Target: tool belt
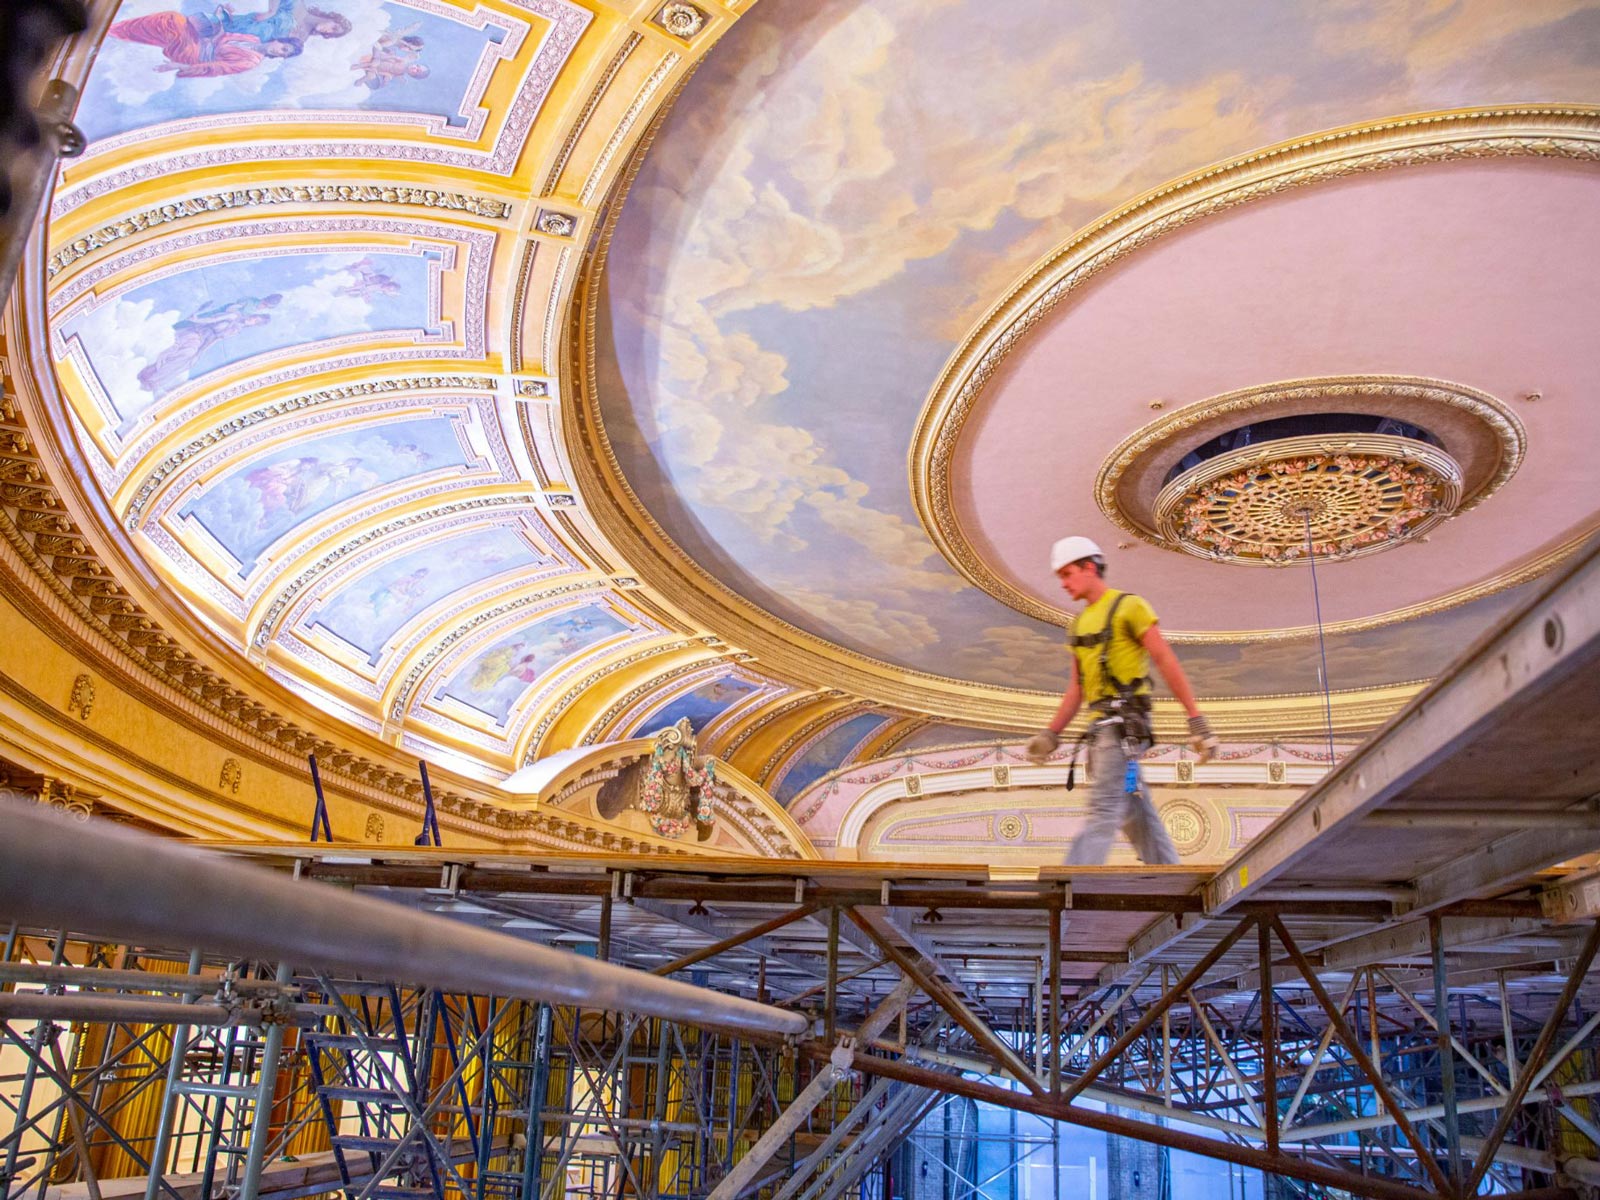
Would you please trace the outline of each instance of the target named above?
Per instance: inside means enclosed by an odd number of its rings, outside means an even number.
[[[1100,715],[1090,726],[1091,731],[1099,727],[1121,725],[1121,739],[1126,743],[1137,743],[1141,751],[1154,743],[1151,719],[1151,704],[1149,694],[1133,693],[1097,701],[1089,707]]]

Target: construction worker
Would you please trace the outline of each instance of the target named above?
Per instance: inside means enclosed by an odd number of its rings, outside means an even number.
[[[1152,662],[1187,713],[1191,744],[1203,764],[1214,754],[1218,742],[1206,717],[1200,712],[1185,674],[1160,631],[1155,612],[1143,597],[1109,588],[1105,582],[1106,564],[1101,548],[1087,537],[1073,536],[1056,541],[1051,552],[1051,568],[1072,600],[1086,602],[1068,639],[1071,654],[1069,684],[1051,724],[1028,742],[1025,753],[1032,762],[1043,763],[1059,747],[1062,733],[1085,701],[1097,715],[1078,742],[1089,747],[1090,795],[1088,822],[1072,843],[1066,862],[1077,865],[1103,863],[1120,828],[1145,863],[1176,864],[1180,856],[1155,810],[1138,767],[1139,756],[1152,744],[1149,666]],[[1072,789],[1078,753],[1075,747],[1067,788]]]

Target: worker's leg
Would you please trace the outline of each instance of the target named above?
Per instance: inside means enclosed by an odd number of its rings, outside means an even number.
[[[1148,788],[1141,774],[1137,793],[1126,796],[1126,819],[1122,830],[1144,863],[1170,865],[1179,863],[1179,855],[1172,840],[1154,807]]]
[[[1098,865],[1104,863],[1126,814],[1126,800],[1122,788],[1125,761],[1119,739],[1112,730],[1097,729],[1089,744],[1089,814],[1087,822],[1072,843],[1067,858],[1068,865]]]

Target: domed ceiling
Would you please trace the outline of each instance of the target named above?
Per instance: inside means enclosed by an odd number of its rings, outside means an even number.
[[[1085,532],[1111,551],[1114,583],[1150,594],[1201,693],[1255,732],[1316,713],[1312,579],[1289,550],[1272,566],[1233,558],[1247,517],[1288,541],[1283,495],[1312,495],[1319,554],[1352,554],[1318,565],[1329,674],[1345,728],[1369,727],[1596,526],[1595,290],[1600,4],[1056,4],[1052,0],[618,4],[569,0],[255,0],[230,6],[127,0],[108,17],[77,115],[89,150],[64,166],[16,317],[33,353],[33,386],[87,503],[148,587],[212,646],[350,726],[487,780],[568,745],[638,736],[689,716],[715,751],[745,746],[747,772],[782,797],[937,720],[1017,729],[1037,721],[1062,683],[1064,607],[1044,562],[1055,537]],[[1206,444],[1248,425],[1316,413],[1359,414],[1428,431],[1427,463],[1346,439],[1217,470],[1174,500],[1163,490]]]

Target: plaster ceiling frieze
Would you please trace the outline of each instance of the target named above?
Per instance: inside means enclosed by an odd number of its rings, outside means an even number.
[[[588,595],[538,598],[516,597],[481,613],[453,631],[433,640],[397,686],[392,683],[387,709],[391,721],[404,721],[406,730],[425,730],[510,757],[544,704],[558,699],[601,659],[671,636],[670,632],[631,608],[615,594],[591,586]],[[632,654],[659,654],[664,648],[657,644]]]
[[[570,0],[509,0],[498,10],[479,5],[473,12],[424,0],[403,0],[402,6],[487,32],[492,24],[502,31],[501,41],[482,38],[482,50],[454,105],[464,124],[423,114],[350,108],[308,113],[289,108],[289,120],[307,130],[308,141],[286,138],[284,110],[216,114],[197,119],[215,141],[214,130],[227,129],[243,144],[213,145],[198,151],[177,149],[106,170],[100,160],[124,157],[127,150],[194,144],[180,123],[167,122],[94,139],[87,154],[65,173],[50,213],[58,218],[103,195],[127,189],[161,175],[190,171],[214,173],[235,165],[288,160],[385,160],[461,169],[508,177],[515,170],[535,121],[556,82],[595,14]],[[525,70],[514,80],[501,71],[504,83],[490,80],[502,49],[512,54],[527,42],[534,50]],[[377,135],[368,140],[326,140],[326,129],[365,126]],[[489,127],[485,104],[505,104],[497,126]],[[518,13],[538,17],[545,28],[538,32]],[[469,138],[480,144],[468,147],[450,145]]]
[[[742,769],[753,775],[759,771],[768,746],[781,739],[780,735],[793,728],[796,722],[809,723],[815,714],[809,711],[823,704],[833,710],[843,693],[832,690],[821,691],[807,689],[797,692],[780,693],[766,702],[757,704],[740,714],[740,720],[721,732],[727,743],[718,752],[730,762],[738,757]]]
[[[665,110],[652,107],[672,73],[685,61],[681,55],[669,52],[662,57],[645,80],[629,106],[617,121],[610,126],[606,142],[595,160],[579,193],[579,202],[586,206],[593,206],[598,195],[612,184],[611,168],[617,157],[629,143],[640,120],[648,114],[654,115]],[[676,81],[679,88],[687,77],[687,72]]]
[[[868,708],[850,713],[809,735],[792,748],[770,778],[769,788],[781,804],[789,805],[809,786],[805,773],[796,778],[796,772],[810,772],[822,767],[822,773],[871,759],[871,749],[881,738],[885,729],[896,721],[895,716]]]
[[[294,664],[298,690],[310,689],[323,696],[340,695],[344,701],[358,703],[368,715],[381,711],[382,696],[391,682],[420,649],[426,648],[438,631],[470,620],[472,611],[494,605],[501,597],[513,594],[551,594],[553,582],[568,574],[559,570],[529,577],[513,568],[469,583],[445,598],[453,603],[428,606],[375,649],[355,644],[319,624],[294,629],[293,636],[280,636],[271,643],[265,657],[268,664]],[[356,588],[357,604],[379,593],[376,587],[365,591]],[[315,622],[319,612],[310,599],[303,607]],[[577,586],[592,589],[595,581],[584,578]],[[382,728],[375,720],[372,728]]]
[[[567,290],[570,285],[570,272],[575,258],[572,246],[562,246],[555,257],[546,295],[542,323],[541,321],[538,363],[547,364],[556,360],[560,321],[566,310]],[[519,359],[514,365],[514,369],[523,369],[523,362]]]
[[[406,686],[401,680],[411,678],[419,666],[426,670],[433,651],[445,649],[443,640],[471,636],[476,624],[531,605],[542,606],[532,610],[543,613],[545,606],[558,608],[573,598],[600,599],[607,594],[604,582],[587,573],[570,577],[558,575],[541,581],[511,580],[475,595],[470,603],[453,610],[446,619],[414,627],[405,640],[383,661],[378,681],[378,711],[388,711],[392,720],[399,720],[395,706]]]
[[[515,419],[521,442],[538,486],[543,489],[559,486],[571,477],[560,436],[558,407],[551,380],[518,380],[519,393],[524,387],[537,385],[538,395],[519,395],[515,404]]]
[[[638,725],[648,720],[651,714],[662,710],[705,683],[721,678],[730,673],[726,663],[719,659],[690,664],[684,670],[675,670],[673,676],[657,687],[635,688],[610,704],[591,724],[578,743],[585,745],[648,735],[636,731]],[[697,641],[709,650],[718,650],[703,639]],[[698,740],[700,729],[696,726],[694,731]]]
[[[1465,109],[1352,127],[1278,145],[1174,181],[1139,198],[1080,231],[1018,281],[961,342],[934,386],[918,418],[909,461],[913,502],[926,531],[949,563],[968,580],[1020,613],[1058,625],[1070,621],[1068,613],[1024,593],[983,560],[962,528],[952,491],[956,476],[953,464],[966,426],[1004,364],[1042,321],[1089,282],[1123,260],[1204,219],[1296,190],[1391,169],[1494,159],[1563,159],[1586,164],[1600,162],[1600,110],[1584,106],[1529,108]],[[1473,409],[1500,433],[1504,454],[1493,484],[1480,488],[1479,500],[1508,477],[1520,460],[1520,427],[1502,402],[1472,388],[1439,380],[1393,379],[1400,398]],[[1334,395],[1369,396],[1376,381],[1355,379],[1272,384],[1187,407],[1163,421],[1205,420],[1214,405],[1272,403],[1277,388],[1293,396],[1298,385],[1329,384]],[[1508,587],[1522,572],[1516,571],[1424,608],[1348,624],[1351,629],[1376,627],[1426,611],[1436,611]],[[1315,627],[1230,633],[1168,631],[1172,642],[1304,639]],[[1149,533],[1124,517],[1117,522],[1149,541]],[[1107,465],[1123,461],[1126,443]]]
[[[684,717],[690,719],[702,746],[711,751],[723,733],[746,710],[788,690],[784,686],[740,666],[730,666],[726,647],[703,636],[700,641],[723,656],[701,673],[689,677],[668,692],[646,697],[643,701],[610,719],[604,727],[597,724],[588,736],[639,736]]]
[[[795,760],[837,725],[853,717],[869,711],[872,706],[868,702],[856,700],[839,705],[823,715],[813,718],[792,731],[769,753],[756,777],[768,789],[774,791]]]
[[[641,34],[630,30],[600,72],[583,105],[572,119],[568,131],[552,161],[539,190],[541,196],[553,195],[582,136],[586,133],[600,103],[608,94],[624,64],[642,42]]]
[[[519,373],[525,371],[524,334],[528,301],[536,289],[535,265],[543,266],[540,255],[541,241],[529,237],[522,242],[515,279],[511,292],[509,309],[505,317],[506,359],[510,372]],[[522,382],[523,387],[532,386]]]
[[[731,752],[733,746],[742,740],[741,733],[753,727],[748,723],[753,714],[770,705],[780,704],[793,695],[795,690],[792,686],[761,675],[752,674],[752,678],[761,684],[760,688],[745,699],[736,702],[711,720],[700,733],[704,744],[720,755]]]
[[[339,539],[354,529],[476,485],[500,487],[516,482],[515,472],[493,416],[493,402],[481,397],[435,397],[422,402],[411,398],[372,401],[334,413],[314,413],[291,418],[232,437],[181,471],[157,497],[134,536],[162,556],[172,571],[208,597],[212,604],[242,626],[256,600],[320,546]],[[335,463],[345,446],[377,438],[394,460],[380,472],[364,466],[366,475],[326,491],[278,499],[278,468],[310,458]],[[246,500],[253,505],[241,518],[233,515]],[[427,441],[428,449],[419,451],[415,437]]]
[[[180,230],[190,224],[213,223],[220,215],[247,214],[264,207],[313,208],[324,205],[359,214],[364,207],[376,210],[417,209],[427,212],[446,212],[491,221],[505,221],[515,210],[510,200],[415,184],[357,181],[338,183],[308,181],[205,191],[180,196],[112,218],[72,237],[70,227],[53,229],[52,248],[45,271],[52,286],[70,269],[104,257],[101,252],[120,248],[121,243],[171,228]]]
[[[705,686],[728,680],[736,680],[756,694],[765,689],[763,681],[732,668],[723,654],[707,659],[704,639],[686,644],[686,650],[696,656],[693,661],[662,670],[656,665],[648,677],[631,686],[588,723],[577,744],[590,745],[654,734],[655,728],[640,733],[641,726],[656,724],[655,715],[667,712]],[[710,751],[709,725],[697,725],[691,716],[691,723],[700,745]]]
[[[134,469],[133,460],[190,423],[210,419],[238,399],[268,389],[343,370],[442,359],[482,359],[486,351],[486,290],[496,234],[424,222],[350,217],[321,222],[304,219],[247,223],[185,234],[133,248],[73,277],[51,297],[49,309],[51,344],[58,367],[70,364],[80,401],[74,408],[125,475]],[[147,399],[124,400],[125,412],[109,394],[80,335],[103,309],[116,316],[123,304],[165,301],[160,288],[192,272],[270,264],[275,271],[292,272],[297,259],[321,278],[373,260],[380,255],[386,268],[418,275],[414,313],[396,314],[409,323],[390,330],[360,330],[296,343],[188,378],[189,367],[176,358],[167,370],[159,357],[124,394],[141,391]],[[244,320],[270,325],[272,296],[250,298],[254,307]],[[243,239],[259,239],[259,245],[197,256],[202,247],[232,246]],[[400,349],[356,352],[356,346],[400,342],[411,343]],[[445,278],[450,277],[456,311],[445,312]],[[238,382],[227,382],[252,367],[258,372]],[[387,274],[377,273],[377,285],[392,286]],[[302,362],[279,368],[278,360],[303,358]],[[111,276],[120,277],[103,289],[97,285]],[[177,255],[180,261],[149,265]],[[305,238],[302,244],[273,240]],[[329,235],[352,234],[350,242]]]

